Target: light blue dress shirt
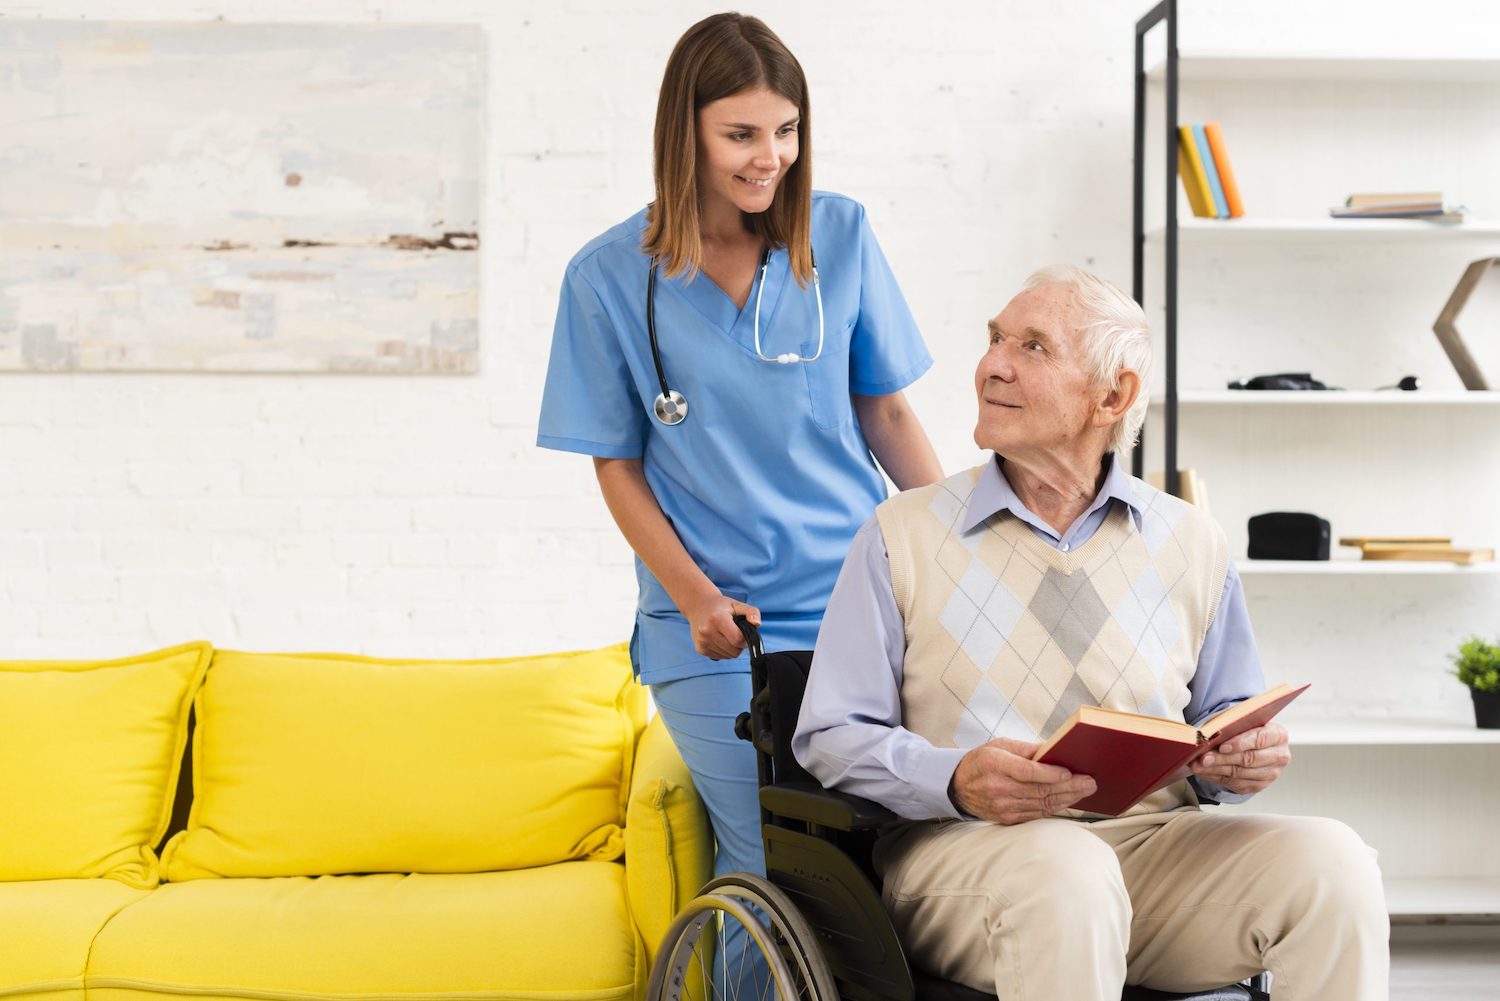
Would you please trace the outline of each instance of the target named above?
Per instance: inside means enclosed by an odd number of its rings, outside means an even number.
[[[825,785],[875,801],[909,819],[954,818],[962,816],[947,795],[950,779],[967,749],[937,747],[901,725],[900,691],[905,647],[905,623],[894,601],[886,546],[877,519],[871,518],[858,532],[831,597],[820,634],[793,744],[796,759]],[[1265,689],[1263,673],[1237,572],[1230,561],[1217,612],[1206,633],[1183,718],[1193,725]],[[1037,537],[1066,552],[1088,541],[1103,524],[1111,504],[1125,504],[1138,531],[1142,515],[1133,502],[1132,480],[1112,453],[1104,484],[1088,509],[1061,536],[1021,502],[993,457],[982,470],[970,501],[964,531],[1003,510],[1025,522]],[[1238,803],[1250,797],[1192,776],[1200,800]]]
[[[759,301],[761,352],[770,357],[790,351],[811,359],[819,349],[819,310],[813,287],[798,287],[784,250],[773,252],[768,271],[741,308],[708,277],[658,277],[655,300],[656,331],[667,383],[687,398],[688,416],[679,425],[663,426],[652,414],[660,389],[645,321],[649,258],[642,252],[645,210],[586,244],[565,270],[536,442],[541,446],[609,458],[640,458],[650,489],[689,555],[723,593],[761,608],[764,640],[769,649],[809,649],[851,539],[887,492],[853,412],[850,394],[883,395],[903,389],[930,367],[931,357],[859,203],[834,193],[814,192],[811,209],[812,245],[820,278],[824,332],[821,356],[809,363],[777,364],[756,356],[753,323]],[[748,670],[747,659],[713,662],[695,652],[687,623],[655,576],[637,559],[639,597],[631,655],[643,682],[653,684],[706,674]]]

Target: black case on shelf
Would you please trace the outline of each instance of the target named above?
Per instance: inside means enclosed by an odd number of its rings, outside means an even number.
[[[1304,560],[1309,561],[1330,559],[1330,522],[1313,514],[1301,512],[1271,512],[1253,516],[1248,519],[1248,556],[1252,559]]]

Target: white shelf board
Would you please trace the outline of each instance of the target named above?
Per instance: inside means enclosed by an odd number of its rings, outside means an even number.
[[[1275,239],[1342,239],[1376,240],[1384,242],[1479,239],[1500,239],[1500,222],[1471,218],[1461,223],[1439,223],[1413,219],[1337,219],[1330,217],[1283,218],[1246,216],[1235,219],[1221,220],[1189,216],[1179,219],[1179,239],[1196,240],[1212,238],[1234,240]],[[1148,229],[1145,234],[1147,241],[1159,241],[1164,238],[1165,226],[1164,222]]]
[[[1500,916],[1500,877],[1430,877],[1386,877],[1384,881],[1388,912],[1392,916],[1450,915],[1483,916]]]
[[[1179,49],[1180,82],[1235,81],[1245,82],[1306,81],[1386,83],[1455,83],[1500,84],[1500,53],[1487,56],[1442,56],[1278,52]],[[1165,84],[1165,57],[1160,55],[1147,71],[1148,81],[1154,84]]]
[[[1500,730],[1477,729],[1471,717],[1464,721],[1441,719],[1375,718],[1343,719],[1307,716],[1301,717],[1289,711],[1283,719],[1295,747],[1500,745]]]
[[[1330,391],[1261,390],[1185,390],[1178,393],[1179,406],[1477,406],[1500,406],[1500,391],[1435,391],[1431,390],[1399,391],[1344,390]],[[1165,397],[1157,394],[1149,401],[1152,407],[1164,407]]]
[[[1336,556],[1326,561],[1266,560],[1236,559],[1236,567],[1241,577],[1289,575],[1443,575],[1460,574],[1483,575],[1500,573],[1500,562],[1492,561],[1473,564],[1458,564],[1440,561],[1364,560],[1342,556]]]

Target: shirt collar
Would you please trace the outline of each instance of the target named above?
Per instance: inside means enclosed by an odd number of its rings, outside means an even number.
[[[1003,460],[994,453],[982,468],[969,500],[960,528],[964,534],[999,512],[1008,510],[1015,516],[1056,536],[1056,532],[1023,504],[1003,472]],[[1114,499],[1126,505],[1137,528],[1142,525],[1142,510],[1136,498],[1132,479],[1114,452],[1105,455],[1109,468],[1100,490],[1088,508],[1079,518],[1085,517]]]

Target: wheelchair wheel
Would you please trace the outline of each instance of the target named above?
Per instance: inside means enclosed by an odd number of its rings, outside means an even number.
[[[810,926],[783,892],[764,878],[747,873],[732,873],[711,881],[687,904],[668,929],[649,979],[646,1001],[749,1001],[840,1001],[831,974]],[[752,950],[763,959],[776,989],[759,994],[741,993],[735,984],[721,990],[714,976],[715,961],[730,962],[720,947],[726,932],[737,923],[745,930],[747,954]]]

